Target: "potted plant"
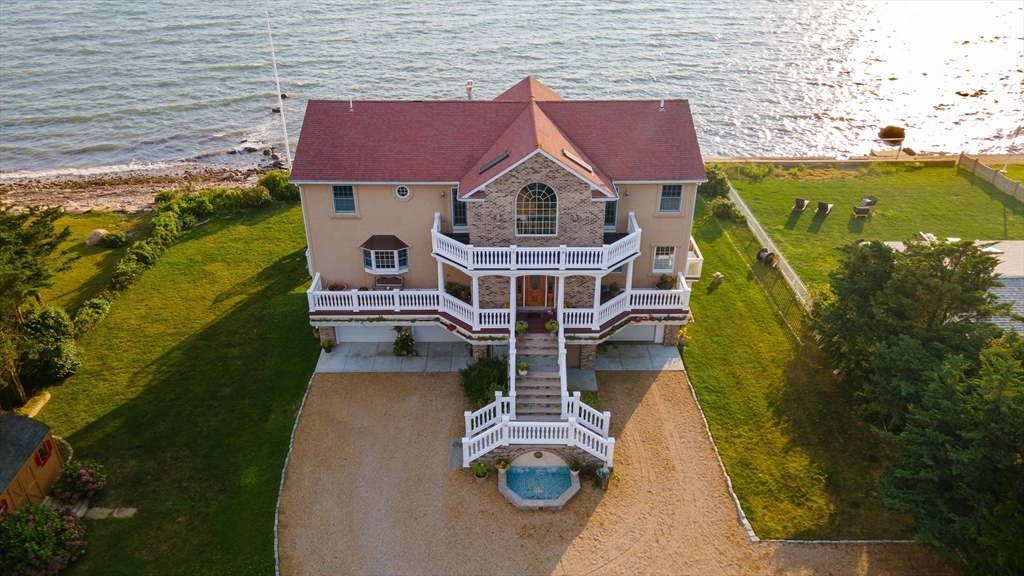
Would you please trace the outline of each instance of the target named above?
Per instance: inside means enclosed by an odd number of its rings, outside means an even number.
[[[659,281],[657,284],[657,287],[662,290],[671,290],[675,288],[676,284],[676,278],[668,274],[662,274]]]
[[[335,344],[333,340],[327,339],[322,341],[321,345],[324,351],[328,353],[332,351]]]
[[[559,328],[559,324],[556,320],[552,319],[545,323],[545,329],[549,331],[549,333],[556,333]]]
[[[569,464],[569,468],[571,476],[578,477],[580,473],[580,464],[576,461],[571,461]]]
[[[509,462],[504,459],[500,459],[496,464],[496,469],[498,470],[499,476],[504,476],[507,472],[510,466]]]
[[[613,282],[613,283],[609,285],[609,292],[613,297],[617,295],[620,291],[620,287],[617,283]]]
[[[517,321],[514,326],[515,330],[517,336],[522,336],[527,332],[529,328],[529,324],[525,321]]]
[[[488,468],[485,463],[477,462],[473,462],[470,467],[477,481],[481,482],[485,481],[488,475]]]
[[[342,291],[347,290],[347,285],[344,283],[331,283],[328,288],[329,291]]]
[[[516,365],[517,371],[520,376],[523,376],[527,375],[530,365],[526,362],[518,362]]]

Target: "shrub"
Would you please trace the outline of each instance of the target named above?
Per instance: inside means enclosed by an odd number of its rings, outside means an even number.
[[[473,462],[470,467],[476,478],[483,478],[487,476],[488,470],[487,465],[481,462]]]
[[[166,210],[178,197],[178,193],[174,191],[164,191],[157,194],[154,199],[155,203],[157,204],[158,210]]]
[[[83,554],[86,543],[84,539],[85,525],[68,509],[58,511],[46,506],[31,504],[17,509],[0,524],[0,566],[0,575],[9,576],[55,574]]]
[[[277,200],[288,202],[298,200],[299,198],[299,190],[297,186],[289,182],[289,175],[287,171],[283,170],[271,170],[258,180],[258,186],[263,187],[268,190],[271,197]]]
[[[775,166],[771,164],[754,164],[748,161],[741,164],[734,164],[729,166],[728,171],[729,175],[737,176],[750,181],[757,182],[773,176],[775,172]]]
[[[418,351],[415,350],[414,345],[414,341],[411,332],[400,332],[396,338],[393,345],[393,351],[396,356],[418,356]]]
[[[660,289],[667,290],[671,290],[675,288],[677,281],[677,277],[667,274],[662,274],[657,285]]]
[[[133,258],[145,267],[151,267],[163,252],[163,246],[156,240],[151,238],[146,240],[134,243],[128,250],[125,258]]]
[[[101,237],[99,242],[101,246],[112,249],[124,246],[128,241],[127,236],[124,232],[118,231],[109,232]]]
[[[51,384],[74,374],[81,365],[83,351],[74,341],[76,334],[75,326],[64,309],[52,306],[38,306],[30,309],[25,315],[24,334],[29,341],[29,345],[21,359],[20,376],[34,386]]]
[[[514,326],[516,333],[526,333],[529,329],[529,324],[525,321],[517,321]]]
[[[900,145],[905,137],[905,129],[901,127],[889,125],[882,128],[878,133],[878,138],[881,139],[887,140],[886,144],[894,146]],[[897,139],[900,141],[895,141],[892,139]]]
[[[179,214],[191,214],[200,219],[210,217],[216,212],[211,198],[211,194],[208,192],[204,194],[187,194],[180,197],[175,203]]]
[[[67,466],[60,477],[54,482],[52,490],[55,497],[66,502],[73,504],[82,498],[90,498],[105,487],[107,475],[103,466],[97,462],[90,460],[84,461],[74,461]]]
[[[152,228],[149,239],[155,240],[162,246],[167,247],[177,240],[180,235],[182,227],[182,221],[176,213],[170,212],[164,212],[154,217],[151,222]]]
[[[720,220],[726,220],[733,219],[741,221],[745,221],[745,219],[735,206],[734,202],[726,198],[716,198],[709,203],[710,210],[715,217]]]
[[[141,275],[145,270],[145,266],[135,259],[126,257],[119,261],[111,278],[111,285],[115,291],[123,291],[133,284]]]
[[[699,185],[698,192],[705,198],[710,199],[727,197],[729,192],[729,183],[725,172],[721,166],[717,164],[710,164],[706,166],[706,172],[708,181]]]
[[[492,358],[481,358],[469,364],[459,370],[461,383],[468,400],[475,405],[485,405],[494,401],[496,391],[508,392],[508,368],[507,357],[500,356]]]
[[[90,329],[105,315],[109,308],[110,302],[103,298],[98,297],[86,301],[77,312],[74,319],[75,334],[79,337]]]

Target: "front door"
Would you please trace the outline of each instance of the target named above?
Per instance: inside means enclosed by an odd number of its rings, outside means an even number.
[[[536,275],[523,277],[523,294],[522,301],[524,306],[537,308],[553,306],[553,295],[555,282],[555,278],[551,277]]]

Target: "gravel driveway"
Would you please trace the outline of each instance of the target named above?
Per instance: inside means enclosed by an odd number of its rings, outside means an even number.
[[[597,372],[603,409],[612,411],[612,434],[617,437],[616,470],[621,479],[607,493],[585,487],[562,511],[518,511],[497,492],[494,472],[483,485],[468,472],[447,470],[451,438],[462,435],[464,402],[457,374],[317,374],[300,420],[284,486],[279,519],[281,574],[727,574],[944,574],[950,569],[914,545],[815,545],[751,543],[740,524],[684,372]]]

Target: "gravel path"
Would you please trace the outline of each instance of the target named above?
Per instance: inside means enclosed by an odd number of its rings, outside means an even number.
[[[617,437],[616,472],[622,478],[606,493],[587,486],[561,511],[517,511],[497,491],[494,473],[481,485],[467,471],[448,472],[449,439],[462,434],[463,397],[456,374],[317,374],[299,424],[281,501],[279,532],[282,574],[802,574],[943,574],[950,570],[922,549],[911,545],[806,545],[750,542],[740,524],[683,372],[597,372],[603,408],[612,411],[612,433]]]

